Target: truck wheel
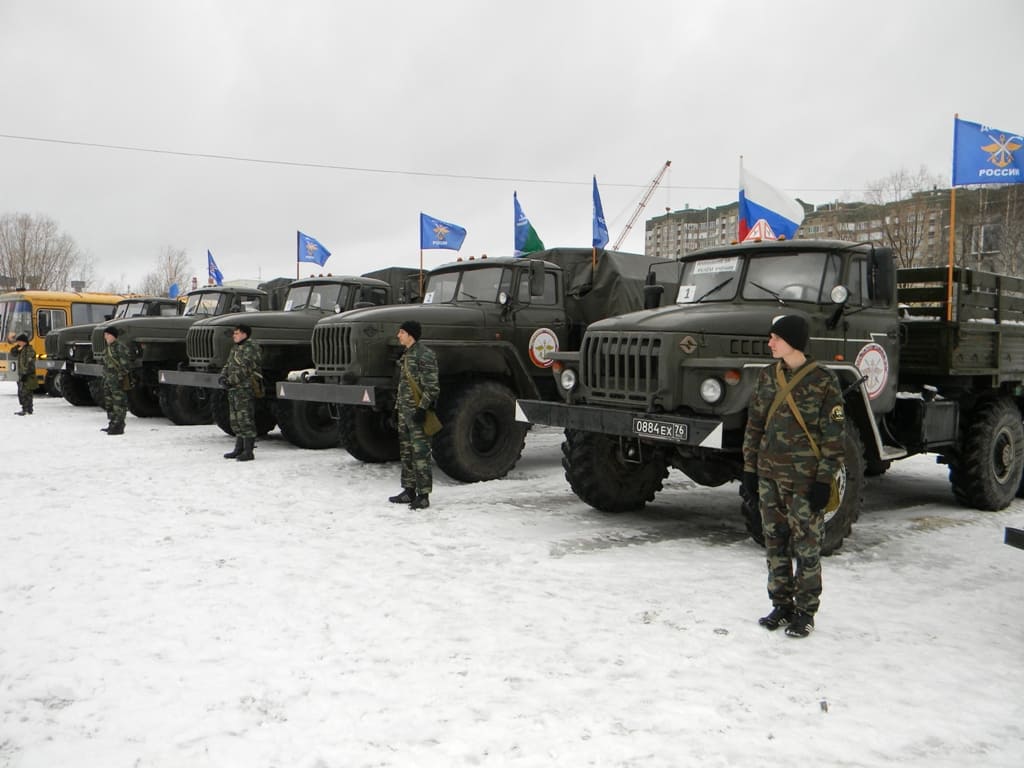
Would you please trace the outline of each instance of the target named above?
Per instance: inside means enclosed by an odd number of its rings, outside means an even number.
[[[230,425],[230,412],[226,392],[222,390],[210,390],[209,399],[212,419],[222,431],[229,435],[235,435]],[[276,422],[266,398],[256,400],[255,416],[256,428],[258,436],[264,436],[274,429]]]
[[[58,375],[58,386],[65,400],[74,406],[85,406],[95,404],[90,389],[91,378],[79,377],[74,376],[66,371],[61,371]]]
[[[604,435],[566,429],[562,450],[565,475],[574,493],[584,502],[601,511],[615,513],[641,509],[661,490],[663,481],[669,474],[662,452],[654,449],[642,457],[642,462],[628,461],[622,456],[620,439]]]
[[[94,403],[101,408],[105,408],[103,386],[103,382],[101,377],[86,377],[88,389]]]
[[[210,424],[213,419],[210,405],[209,390],[198,387],[188,387],[177,385],[161,384],[159,388],[159,403],[164,416],[177,425],[191,425]]]
[[[356,460],[368,463],[380,463],[399,460],[399,444],[397,432],[390,420],[390,414],[360,406],[344,405],[339,407],[340,415],[338,423],[340,443]]]
[[[47,395],[51,397],[62,397],[62,393],[60,389],[58,378],[59,372],[47,371],[44,378],[43,387]]]
[[[126,392],[129,411],[138,418],[150,418],[162,416],[163,412],[160,407],[158,387],[145,384],[140,384]]]
[[[318,450],[338,447],[340,443],[340,428],[337,420],[332,417],[328,404],[309,401],[287,400],[270,400],[271,409],[275,416],[282,435],[292,444],[301,448]]]
[[[826,516],[821,551],[821,555],[830,555],[840,549],[844,540],[850,533],[854,522],[858,519],[861,506],[865,471],[864,450],[858,431],[848,423],[844,449],[845,453],[843,471],[840,479],[841,501],[838,508]],[[748,533],[760,545],[764,545],[763,529],[759,508],[741,491],[741,511]]]
[[[517,463],[525,443],[526,425],[515,421],[515,395],[509,388],[497,382],[485,381],[472,384],[439,401],[439,416],[444,428],[433,438],[433,455],[438,466],[453,479],[463,482],[477,482],[504,477]]]
[[[959,456],[950,466],[949,475],[955,497],[962,505],[980,510],[994,511],[1006,508],[1017,494],[1024,468],[1024,427],[1019,409],[1014,401],[1008,398],[1000,398],[984,402],[963,422],[971,424],[962,428]]]

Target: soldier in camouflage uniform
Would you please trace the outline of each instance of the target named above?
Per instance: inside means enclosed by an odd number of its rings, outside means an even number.
[[[239,461],[253,461],[256,434],[255,415],[256,383],[262,380],[262,357],[260,347],[251,340],[251,326],[240,324],[233,328],[233,345],[219,379],[220,384],[227,389],[230,425],[237,439],[234,450],[224,454],[224,458],[233,458]]]
[[[16,336],[14,341],[15,349],[15,358],[17,362],[17,392],[21,410],[14,414],[21,416],[33,414],[33,392],[38,386],[38,382],[35,369],[36,354],[32,346],[28,344],[28,335],[23,333]]]
[[[429,495],[432,491],[432,476],[430,439],[423,429],[427,411],[435,406],[439,393],[439,373],[435,354],[418,341],[423,333],[419,321],[405,321],[396,335],[405,351],[399,363],[400,368],[396,404],[396,413],[400,447],[402,493],[388,498],[392,503],[408,503],[411,509],[423,509],[429,507]],[[413,389],[420,391],[418,399]]]
[[[109,327],[103,331],[106,347],[103,357],[104,372],[102,379],[103,384],[104,404],[109,420],[108,426],[102,429],[109,435],[120,435],[124,433],[127,404],[126,390],[130,388],[130,377],[132,369],[132,362],[130,354],[124,344],[118,340],[119,330],[115,327]]]
[[[813,629],[822,591],[820,557],[824,510],[829,498],[831,480],[843,461],[845,418],[842,398],[836,377],[831,371],[820,367],[804,352],[810,335],[807,321],[801,316],[792,315],[779,317],[772,326],[768,345],[787,382],[811,366],[789,392],[821,454],[817,459],[806,434],[786,400],[782,401],[767,424],[766,419],[777,392],[776,366],[767,366],[761,371],[749,408],[743,448],[743,490],[752,501],[759,501],[768,563],[768,592],[774,609],[758,623],[772,631],[787,623],[786,635],[805,638]]]

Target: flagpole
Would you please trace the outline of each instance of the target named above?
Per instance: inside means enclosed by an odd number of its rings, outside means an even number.
[[[420,254],[419,277],[419,294],[420,300],[422,303],[423,293],[423,274],[424,270],[423,259],[423,250],[421,246],[419,253]]]
[[[948,322],[952,322],[953,318],[952,304],[953,298],[953,277],[955,257],[955,240],[956,186],[951,183],[950,216],[947,279],[947,297],[946,318]],[[954,163],[956,155],[956,136],[958,113],[954,113]]]
[[[300,239],[300,233],[297,229],[296,242],[296,279],[300,279],[299,268],[300,270],[298,255],[299,257]]]

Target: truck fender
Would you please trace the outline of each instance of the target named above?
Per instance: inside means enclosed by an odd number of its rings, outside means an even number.
[[[442,378],[457,378],[468,372],[478,379],[481,374],[486,378],[492,378],[502,381],[514,391],[519,398],[540,399],[540,394],[530,374],[524,366],[521,357],[512,343],[505,341],[482,344],[463,340],[437,341],[427,339],[426,343],[437,356],[439,370]]]
[[[831,365],[827,367],[835,373],[844,396],[844,406],[846,410],[847,422],[857,428],[864,446],[866,459],[881,460],[883,455],[883,441],[871,408],[870,399],[864,386],[864,378],[856,366],[850,365]]]

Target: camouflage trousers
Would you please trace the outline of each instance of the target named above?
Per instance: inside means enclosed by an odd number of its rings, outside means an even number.
[[[122,381],[118,376],[103,375],[103,386],[104,406],[111,424],[124,424],[128,407],[126,394],[122,387]]]
[[[768,577],[768,593],[773,605],[794,605],[795,609],[814,615],[818,610],[822,588],[820,557],[824,514],[812,512],[805,494],[762,477],[759,482],[760,509],[767,557]]]
[[[230,387],[227,392],[230,426],[236,437],[245,438],[255,438],[257,434],[255,422],[255,399],[251,389],[243,387]]]
[[[407,414],[400,410],[397,417],[401,465],[401,488],[411,488],[419,495],[432,493],[432,475],[431,440],[424,432],[422,426],[413,422],[411,417],[415,410],[411,408]]]
[[[19,377],[17,384],[17,391],[19,403],[25,413],[33,413],[33,390],[28,380]]]

